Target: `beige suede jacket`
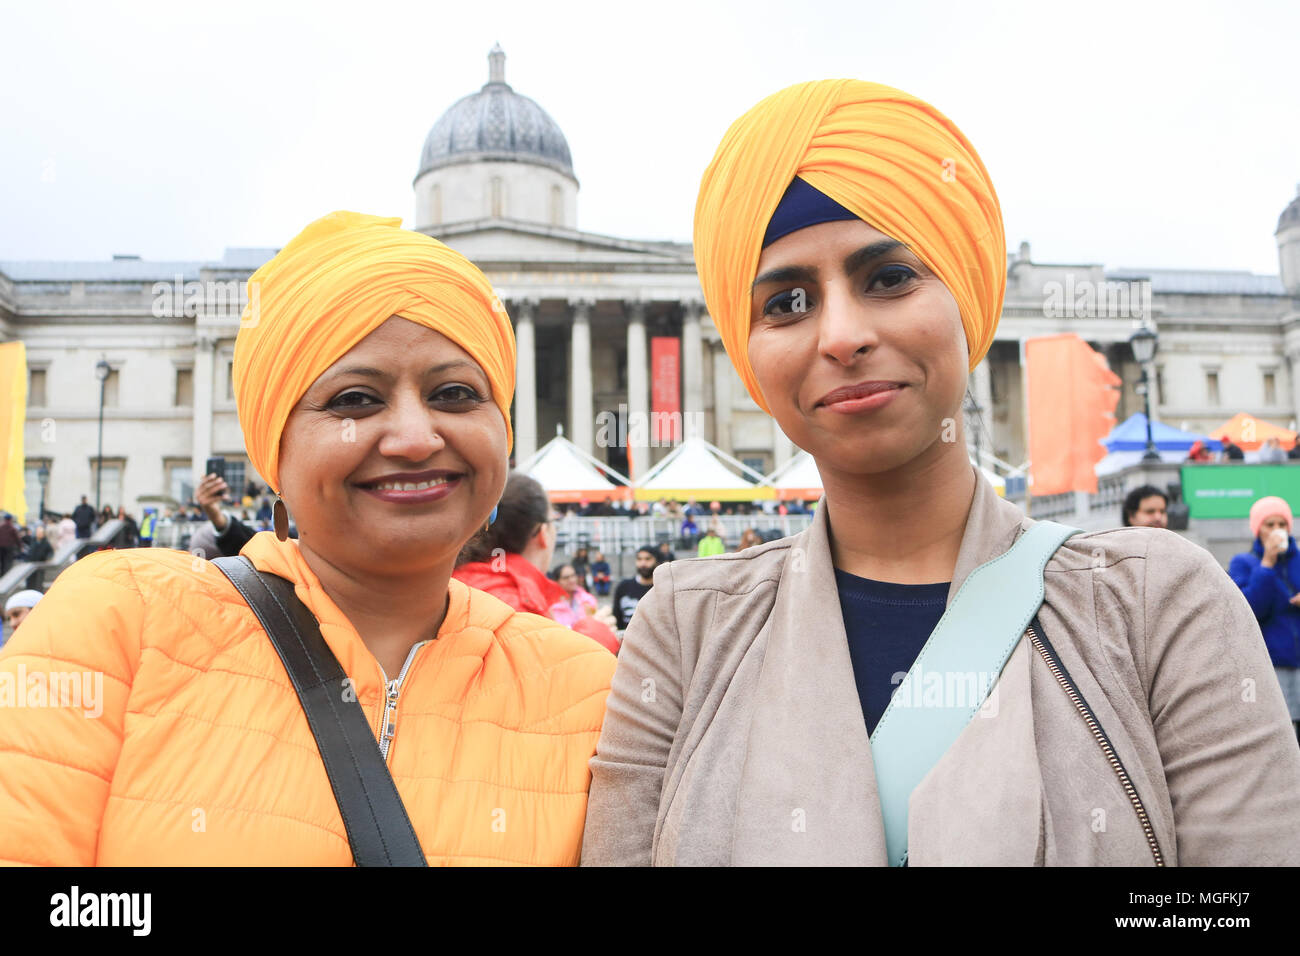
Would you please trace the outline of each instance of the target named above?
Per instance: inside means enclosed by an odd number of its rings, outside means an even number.
[[[1075,535],[1064,543],[1045,568],[1045,604],[1005,665],[990,700],[912,793],[909,807],[909,865],[1300,865],[1300,749],[1254,615],[1241,592],[1208,553],[1169,530],[1127,528]],[[809,528],[798,535],[736,553],[661,565],[625,636],[592,770],[583,852],[584,865],[885,865],[885,840],[869,742],[854,679],[833,571],[824,497]],[[976,472],[977,482],[949,592],[949,604],[972,569],[1004,552],[1032,522]]]

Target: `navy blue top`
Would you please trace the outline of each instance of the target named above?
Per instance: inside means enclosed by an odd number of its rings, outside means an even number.
[[[950,583],[940,583],[915,585],[884,582],[859,577],[835,568],[836,580],[843,619],[859,697],[868,732],[872,733],[903,677],[910,668],[944,612]]]

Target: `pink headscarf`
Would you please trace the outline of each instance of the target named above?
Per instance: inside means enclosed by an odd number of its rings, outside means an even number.
[[[1291,509],[1287,501],[1277,496],[1267,496],[1259,499],[1251,506],[1249,517],[1250,529],[1254,537],[1258,537],[1260,529],[1265,521],[1270,517],[1279,515],[1286,519],[1288,534],[1292,533],[1293,517]]]

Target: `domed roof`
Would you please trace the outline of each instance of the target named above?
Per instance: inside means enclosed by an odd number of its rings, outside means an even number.
[[[567,140],[554,120],[533,100],[515,92],[504,80],[504,53],[497,44],[489,54],[489,81],[477,92],[459,100],[446,111],[429,132],[423,148],[417,179],[428,171],[453,164],[485,160],[521,161],[550,167],[576,181]]]
[[[1275,234],[1282,232],[1286,228],[1300,225],[1300,186],[1297,187],[1297,195],[1285,209],[1280,216]]]

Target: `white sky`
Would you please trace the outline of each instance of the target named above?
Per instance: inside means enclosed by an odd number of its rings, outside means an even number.
[[[849,75],[897,86],[932,102],[964,128],[989,168],[1003,205],[1008,245],[1030,240],[1035,261],[1278,272],[1273,229],[1300,181],[1300,4],[1294,0],[1159,4],[1136,0],[1057,4],[906,0],[595,3],[489,2],[246,3],[7,3],[0,11],[0,259],[106,259],[116,252],[158,259],[216,259],[227,246],[281,246],[310,220],[338,207],[400,217],[413,226],[413,180],[425,135],[443,110],[487,81],[486,52],[499,40],[507,54],[506,80],[554,116],[568,138],[579,180],[579,228],[624,237],[689,241],[698,180],[728,124],[758,99],[795,81]]]

